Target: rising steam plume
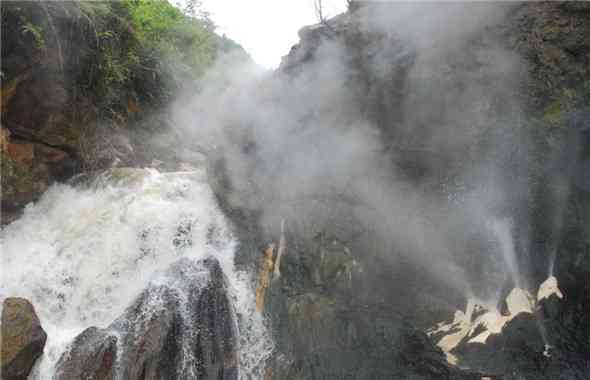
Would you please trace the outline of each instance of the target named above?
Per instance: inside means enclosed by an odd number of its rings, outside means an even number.
[[[515,256],[527,250],[528,136],[520,124],[524,116],[518,96],[519,84],[527,75],[521,59],[501,43],[494,32],[512,6],[504,3],[378,3],[335,18],[326,25],[303,29],[303,44],[315,43],[312,60],[303,59],[289,69],[289,60],[296,60],[296,51],[283,62],[283,70],[267,74],[250,66],[236,65],[228,56],[208,75],[197,97],[182,97],[173,108],[175,124],[204,150],[222,161],[231,186],[227,196],[231,205],[260,212],[263,229],[277,235],[281,220],[286,218],[288,229],[308,237],[325,230],[344,241],[377,242],[378,251],[392,260],[401,257],[424,269],[436,281],[466,295],[476,292],[488,295],[497,293],[517,258],[507,259],[491,225],[498,220],[512,220]],[[491,268],[490,284],[481,284],[480,275]],[[220,71],[230,78],[219,85]],[[363,41],[361,36],[371,36],[370,41]]]

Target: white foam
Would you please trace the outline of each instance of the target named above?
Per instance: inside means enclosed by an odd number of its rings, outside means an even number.
[[[261,378],[262,364],[272,350],[272,343],[262,317],[254,309],[254,296],[249,275],[234,268],[235,239],[216,203],[202,171],[171,173],[163,174],[153,170],[119,169],[101,177],[87,189],[78,189],[65,185],[53,185],[36,204],[27,206],[23,216],[2,231],[2,276],[0,280],[0,301],[9,296],[21,296],[31,300],[48,335],[45,353],[37,365],[32,379],[51,379],[55,363],[73,337],[89,326],[105,327],[124,311],[158,270],[163,270],[182,256],[197,259],[212,255],[216,257],[229,281],[231,296],[238,318],[240,331],[240,374],[245,379]]]

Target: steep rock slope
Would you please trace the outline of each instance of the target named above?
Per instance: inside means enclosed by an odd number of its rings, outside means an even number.
[[[419,208],[435,203],[422,226],[393,225],[382,234],[374,221],[392,212],[406,212],[405,208],[380,205],[384,210],[361,211],[378,193],[355,192],[355,182],[366,179],[352,176],[345,188],[318,176],[318,183],[331,185],[337,190],[291,196],[289,177],[301,174],[290,166],[295,158],[305,164],[305,158],[289,155],[299,136],[292,130],[269,166],[267,141],[257,141],[256,128],[236,139],[242,148],[240,167],[248,181],[237,179],[231,161],[223,153],[211,165],[211,181],[221,201],[241,232],[243,262],[251,262],[261,251],[267,252],[260,267],[265,309],[272,321],[278,351],[268,373],[271,378],[362,378],[393,376],[399,378],[449,378],[478,375],[456,372],[425,336],[421,348],[413,351],[402,337],[420,340],[420,332],[401,323],[406,318],[423,329],[463,308],[467,296],[461,293],[462,274],[435,258],[445,247],[428,245],[437,229],[452,237],[447,260],[464,269],[466,291],[481,292],[493,282],[504,295],[521,280],[533,291],[550,274],[555,274],[565,295],[562,318],[581,320],[580,333],[587,337],[585,311],[572,311],[577,305],[587,311],[589,293],[588,273],[590,257],[588,163],[588,63],[590,58],[588,5],[584,3],[525,3],[474,7],[456,20],[454,14],[442,12],[442,30],[417,27],[429,14],[398,9],[396,4],[356,2],[349,12],[300,31],[301,40],[284,59],[276,76],[287,83],[283,91],[306,94],[319,101],[302,115],[301,130],[326,122],[345,124],[358,115],[377,127],[382,165],[409,190],[417,195]],[[498,268],[492,239],[479,230],[506,214],[511,219],[509,231],[515,236],[513,279],[508,269]],[[468,199],[471,194],[478,195],[463,203],[463,209],[492,210],[484,221],[455,220],[453,198]],[[286,217],[287,253],[278,259],[280,217]],[[331,88],[341,86],[347,93],[346,102],[330,102]],[[583,345],[556,355],[582,355]],[[505,363],[501,377],[523,363]],[[543,372],[523,370],[520,375],[531,379]],[[533,359],[549,363],[540,348]],[[327,161],[333,153],[331,146],[323,152]],[[260,245],[264,241],[275,241],[275,248]],[[394,201],[408,203],[409,196]],[[485,373],[490,368],[473,366]],[[438,242],[447,245],[444,235]],[[439,45],[429,45],[430,37]]]

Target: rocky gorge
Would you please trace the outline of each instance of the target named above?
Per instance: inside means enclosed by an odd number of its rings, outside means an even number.
[[[590,7],[584,2],[464,3],[419,4],[352,1],[347,12],[300,30],[300,39],[272,74],[261,75],[248,64],[232,66],[222,86],[216,73],[204,75],[198,92],[156,105],[141,87],[132,87],[118,102],[115,128],[86,129],[105,122],[93,96],[74,96],[62,68],[77,72],[84,50],[50,49],[36,58],[33,40],[13,38],[18,22],[3,10],[2,91],[2,310],[2,379],[422,379],[590,379],[590,353]],[[65,11],[57,28],[87,27],[85,18]]]

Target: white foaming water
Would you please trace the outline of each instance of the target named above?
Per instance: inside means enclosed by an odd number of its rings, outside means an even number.
[[[218,260],[229,282],[230,295],[238,320],[240,348],[240,379],[257,379],[262,377],[263,364],[274,348],[261,315],[255,311],[255,302],[249,275],[234,268],[235,239],[206,182],[204,171],[169,173],[163,174],[153,170],[117,169],[102,176],[86,189],[78,189],[65,185],[53,185],[36,204],[27,206],[23,216],[2,231],[2,276],[0,280],[0,301],[9,296],[20,296],[31,300],[48,335],[45,353],[37,363],[31,379],[51,379],[56,362],[75,336],[89,326],[105,327],[118,317],[156,274],[181,258],[199,259],[212,256]]]

